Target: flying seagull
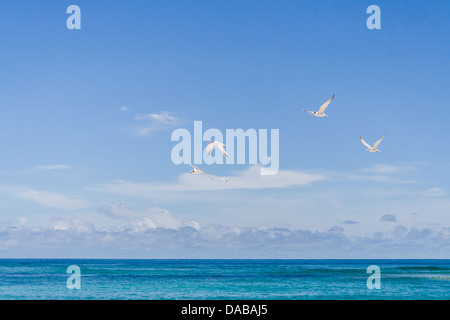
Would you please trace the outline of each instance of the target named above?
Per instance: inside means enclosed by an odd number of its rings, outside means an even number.
[[[325,110],[329,104],[333,99],[335,95],[333,95],[330,99],[323,104],[322,104],[317,112],[315,111],[308,111],[304,109],[301,110],[304,112],[306,112],[317,117],[326,117],[328,116],[324,113],[325,111]]]
[[[228,180],[232,179],[228,177],[220,177],[220,179],[224,181],[226,184],[228,181]]]
[[[360,137],[361,142],[369,149],[366,149],[367,151],[372,152],[379,152],[382,150],[377,150],[377,148],[380,142],[382,141],[386,134],[384,136],[374,143],[373,147],[371,146]]]
[[[216,147],[221,151],[224,156],[228,159],[228,156],[224,148],[226,145],[220,142],[216,141],[213,141],[209,142],[206,148],[207,152],[208,157],[209,156],[213,148]]]
[[[216,180],[209,175],[203,171],[201,170],[197,167],[193,165],[190,166],[193,167],[193,170],[190,171],[190,173],[197,174],[204,174],[206,175],[213,180]]]

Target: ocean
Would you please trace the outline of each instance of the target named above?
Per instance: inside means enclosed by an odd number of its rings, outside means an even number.
[[[450,298],[450,260],[155,260],[91,259],[0,259],[0,300],[7,300],[217,300],[357,300],[426,299],[441,300]],[[366,272],[369,266],[379,267],[379,273]],[[75,266],[76,271],[68,270],[68,266]]]

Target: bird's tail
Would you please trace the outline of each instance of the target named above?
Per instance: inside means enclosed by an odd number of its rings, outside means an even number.
[[[302,111],[307,113],[308,111],[303,108],[302,107]]]

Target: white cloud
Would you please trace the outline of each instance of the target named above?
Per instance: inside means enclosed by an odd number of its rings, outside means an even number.
[[[127,209],[124,204],[120,204],[112,203],[107,206],[97,209],[97,212],[99,212],[111,218],[118,219],[123,219],[128,220],[134,218],[136,215],[136,213],[132,211]]]
[[[52,165],[47,165],[37,166],[36,169],[41,170],[47,171],[56,170],[61,170],[70,169],[71,167],[70,165],[66,164],[56,164]]]
[[[363,182],[365,181],[369,182],[371,181],[380,183],[385,182],[401,184],[413,184],[417,182],[413,179],[401,177],[401,174],[409,173],[417,169],[416,167],[409,165],[400,165],[382,164],[378,163],[370,167],[366,167],[360,168],[351,172],[337,173],[339,172],[330,173],[330,176],[351,181],[359,181]]]
[[[361,170],[366,171],[371,173],[380,174],[387,174],[400,172],[405,171],[410,171],[415,169],[415,167],[414,166],[404,165],[400,165],[380,164],[376,164],[369,168],[364,168]]]
[[[52,230],[59,231],[64,231],[87,232],[92,232],[95,230],[94,226],[90,223],[83,220],[79,218],[66,219],[59,217],[53,217],[50,222],[50,226],[48,227]]]
[[[127,111],[128,111],[128,107],[126,106],[122,106],[124,107],[120,107],[119,110],[120,111],[124,112]]]
[[[345,178],[346,180],[353,181],[358,181],[365,182],[363,181],[384,182],[388,182],[392,180],[390,176],[384,175],[365,175],[350,173],[347,173],[343,174],[335,174],[335,176]]]
[[[137,212],[127,209],[124,204],[112,203],[104,207],[98,209],[97,212],[104,214],[111,218],[124,220],[130,222],[134,231],[144,231],[150,229],[162,228],[167,229],[173,229],[177,230],[183,227],[191,227],[197,230],[201,225],[195,221],[182,221],[172,217],[168,210],[156,207],[154,208],[150,208],[143,212]]]
[[[303,186],[326,179],[325,175],[307,173],[290,170],[281,170],[275,175],[268,176],[260,175],[259,166],[253,166],[245,170],[236,172],[226,184],[218,177],[214,176],[216,181],[213,181],[204,175],[193,175],[189,173],[184,173],[179,176],[176,183],[171,183],[167,184],[161,183],[142,183],[119,180],[89,189],[100,192],[147,198],[150,193],[161,192],[207,191],[214,190],[262,189],[279,188],[285,188],[299,186]]]
[[[28,221],[28,217],[19,217],[17,218],[19,222],[19,223],[23,225],[27,223]]]
[[[89,205],[86,201],[79,199],[75,199],[59,194],[29,189],[14,191],[14,196],[21,199],[34,202],[47,207],[51,207],[63,210],[71,211],[85,208]]]
[[[135,116],[135,120],[151,120],[157,123],[167,124],[171,124],[171,125],[175,124],[180,120],[176,117],[172,116],[170,112],[162,112],[158,114],[157,113],[145,114],[144,115],[140,114],[139,114]]]
[[[133,131],[138,136],[149,136],[154,132],[160,130],[166,129],[180,124],[182,120],[177,117],[173,116],[171,112],[164,111],[160,113],[140,114],[135,115],[134,119],[138,121],[148,121],[146,125],[136,126]]]
[[[436,188],[431,188],[426,190],[422,192],[422,195],[426,197],[440,197],[445,195],[446,194],[444,189],[434,187]]]

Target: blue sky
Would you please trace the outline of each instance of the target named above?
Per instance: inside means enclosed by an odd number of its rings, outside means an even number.
[[[0,255],[32,257],[262,257],[266,258],[427,257],[447,258],[450,223],[448,123],[450,112],[446,95],[450,87],[449,1],[282,1],[51,1],[5,1],[0,2],[0,134],[1,155],[0,182]],[[280,129],[280,172],[275,176],[262,178],[253,165],[204,165],[200,167],[213,175],[233,177],[226,185],[188,174],[189,165],[174,165],[169,156],[175,144],[170,138],[174,128],[193,129],[194,120],[202,120],[204,129]],[[81,30],[66,29],[67,7],[73,3],[81,8]],[[374,4],[381,8],[381,31],[366,28],[367,6]],[[335,98],[327,109],[328,119],[316,118],[301,112],[301,107],[313,111],[335,93]],[[377,154],[368,153],[358,139],[360,135],[371,144],[387,132]]]

